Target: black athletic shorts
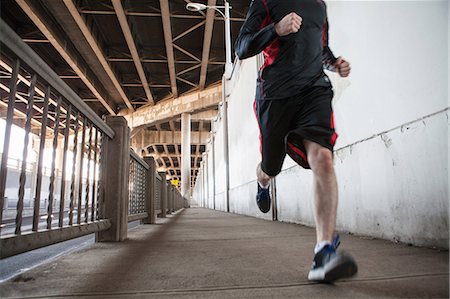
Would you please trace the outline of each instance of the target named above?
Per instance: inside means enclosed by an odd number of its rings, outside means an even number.
[[[337,135],[334,129],[334,121],[331,103],[333,92],[331,87],[313,86],[295,96],[281,100],[255,100],[254,107],[260,130],[260,135],[262,160],[261,167],[264,172],[270,176],[276,176],[281,170],[286,153],[303,168],[310,169],[307,159],[307,154],[302,141],[306,139],[322,145],[332,151],[337,138]]]

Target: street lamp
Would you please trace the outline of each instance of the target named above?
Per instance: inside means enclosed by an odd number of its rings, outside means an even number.
[[[230,9],[233,9],[226,0],[224,2],[225,6],[209,6],[204,4],[198,3],[188,3],[185,8],[190,11],[196,12],[208,9],[213,9],[220,13],[224,17],[225,25],[225,40],[226,54],[225,75],[226,79],[229,79],[231,75],[232,65],[231,42],[230,18]],[[220,9],[224,9],[224,13],[220,10]]]

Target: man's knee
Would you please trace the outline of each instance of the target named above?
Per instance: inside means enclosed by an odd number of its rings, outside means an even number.
[[[310,164],[311,168],[314,172],[328,173],[333,172],[333,161],[332,152],[328,149],[324,147],[320,146],[318,146],[308,153],[308,163]]]

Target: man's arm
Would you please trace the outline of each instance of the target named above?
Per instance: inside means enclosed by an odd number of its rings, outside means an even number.
[[[241,29],[235,45],[235,52],[240,59],[245,59],[256,55],[262,51],[276,39],[277,35],[274,24],[272,22],[266,2],[266,0],[253,0],[245,21]]]
[[[328,34],[329,30],[328,26],[328,20],[326,19],[324,26],[323,24],[322,39],[322,61],[324,68],[330,71],[336,71],[336,69],[334,65],[336,63],[337,59],[329,47],[328,42]]]
[[[273,42],[277,37],[289,35],[289,34],[298,32],[302,23],[302,18],[293,12],[287,15],[279,22],[275,24],[273,23],[266,0],[254,0],[250,8],[245,22],[242,27],[235,46],[237,56],[241,59],[245,59],[258,54]]]
[[[322,58],[323,64],[325,69],[327,69],[331,71],[338,72],[341,77],[348,77],[350,73],[351,69],[350,64],[340,56],[337,58],[335,57],[328,44],[329,34],[328,36],[329,29],[328,20],[326,20],[323,30],[322,41],[323,48],[322,53]]]

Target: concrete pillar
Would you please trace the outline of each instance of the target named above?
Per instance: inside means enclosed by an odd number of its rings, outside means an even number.
[[[160,193],[161,197],[161,205],[160,203],[161,210],[161,214],[157,215],[160,216],[158,217],[165,218],[167,214],[167,197],[168,199],[167,184],[166,173],[164,172],[159,172],[159,174],[161,177],[161,189]]]
[[[212,141],[211,148],[212,162],[211,169],[212,167],[211,171],[212,183],[211,181],[212,196],[213,206],[215,206],[216,204],[215,192],[216,194],[215,185],[216,178],[215,173],[215,135],[214,130],[211,137],[211,143]]]
[[[224,154],[225,170],[225,190],[226,206],[227,212],[230,212],[229,189],[229,158],[228,135],[228,105],[226,96],[225,95],[223,100],[222,107],[222,114],[223,136],[223,144],[224,148],[223,150]],[[215,206],[215,202],[214,200],[214,204]]]
[[[207,189],[206,178],[207,174],[206,169],[206,162],[204,161],[202,161],[202,180],[203,198],[203,202],[202,204],[204,208],[205,204],[205,203],[208,199]]]
[[[145,157],[144,160],[149,166],[151,168],[147,171],[146,182],[146,210],[149,216],[143,220],[144,224],[155,224],[156,216],[154,200],[156,192],[156,165],[155,161],[153,157]]]
[[[128,222],[128,199],[129,179],[130,139],[130,130],[124,117],[111,116],[107,116],[106,123],[111,127],[115,134],[114,139],[104,138],[104,155],[102,158],[102,166],[103,194],[102,201],[103,209],[100,218],[111,220],[111,226],[108,230],[97,233],[97,241],[112,241],[114,242],[123,241],[127,238]]]
[[[204,160],[204,164],[205,182],[205,186],[206,200],[209,201],[209,164],[208,159],[209,155],[209,151],[205,153],[204,154],[203,158]],[[214,208],[215,210],[215,205]]]
[[[167,192],[168,190],[167,197],[167,213],[168,215],[172,214],[172,206],[173,190],[171,182],[169,181],[167,185]]]
[[[191,178],[191,115],[183,112],[181,119],[181,134],[182,136],[181,145],[181,191],[182,195],[187,201],[188,208],[190,205],[190,198],[191,190],[190,192]]]

